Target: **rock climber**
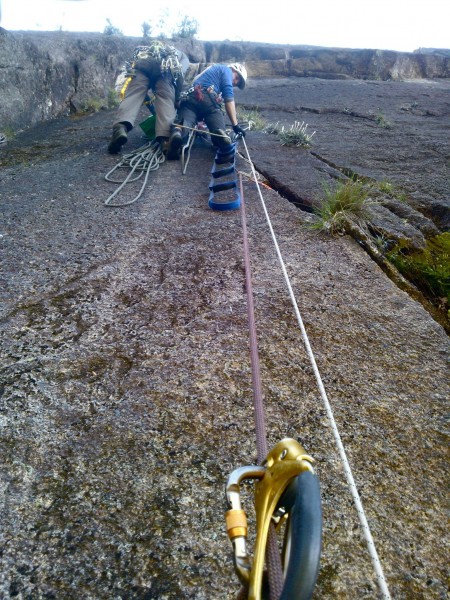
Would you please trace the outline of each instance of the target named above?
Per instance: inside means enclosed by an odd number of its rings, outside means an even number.
[[[227,135],[222,105],[229,118],[234,132],[241,137],[245,136],[244,130],[239,126],[236,111],[233,86],[243,90],[246,84],[248,75],[245,66],[239,63],[226,64],[212,64],[194,78],[192,87],[181,95],[180,103],[169,140],[167,155],[168,160],[175,160],[179,158],[181,146],[189,133],[189,128],[195,128],[198,121],[204,120],[211,134],[211,138],[214,145],[222,148],[231,144],[231,138]]]
[[[162,146],[168,139],[176,114],[176,105],[179,100],[184,81],[184,76],[189,66],[189,60],[183,52],[162,41],[154,40],[147,46],[139,46],[135,49],[131,62],[131,70],[126,85],[124,96],[118,108],[113,127],[112,137],[108,146],[108,151],[113,154],[119,153],[123,145],[127,142],[128,132],[132,129],[149,89],[153,90],[156,120],[155,131],[156,139]]]

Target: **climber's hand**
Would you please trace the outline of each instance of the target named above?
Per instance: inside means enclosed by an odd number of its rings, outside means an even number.
[[[238,138],[242,138],[246,135],[244,130],[237,124],[233,126],[233,130],[237,137]]]

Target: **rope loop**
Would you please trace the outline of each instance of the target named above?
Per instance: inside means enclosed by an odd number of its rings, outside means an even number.
[[[165,156],[159,143],[153,141],[128,154],[124,155],[120,162],[115,165],[105,176],[105,180],[114,183],[120,184],[118,188],[104,202],[105,206],[116,207],[127,206],[137,201],[143,193],[147,183],[150,172],[157,170],[161,164],[165,161]],[[144,180],[138,193],[135,197],[130,200],[121,202],[117,201],[113,202],[114,198],[124,189],[126,185],[140,179],[144,174]],[[116,180],[111,177],[116,171],[124,168],[130,170],[125,179]]]

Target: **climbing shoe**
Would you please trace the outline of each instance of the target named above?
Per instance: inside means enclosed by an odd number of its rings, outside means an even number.
[[[163,153],[166,153],[167,151],[169,142],[167,137],[163,136],[157,136],[154,141],[158,144]]]
[[[113,132],[112,137],[108,146],[108,152],[112,154],[116,154],[120,152],[122,146],[127,142],[128,136],[128,131],[126,126],[123,122],[113,126]]]
[[[179,160],[180,151],[183,141],[181,132],[179,128],[174,128],[170,136],[168,145],[167,156],[167,160]]]

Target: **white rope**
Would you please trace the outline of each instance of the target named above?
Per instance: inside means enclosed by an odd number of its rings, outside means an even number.
[[[254,166],[251,160],[247,146],[245,142],[245,138],[242,138],[263,208],[276,250],[277,254],[288,289],[295,312],[307,353],[309,357],[320,392],[332,429],[335,440],[343,465],[344,471],[356,508],[364,536],[366,540],[367,546],[376,575],[379,586],[385,600],[390,600],[391,598],[387,584],[364,511],[363,507],[341,439],[333,414],[309,341],[297,303],[290,282],[289,278],[277,241],[263,197],[258,183]]]
[[[150,142],[130,153],[123,156],[122,160],[111,169],[105,176],[105,180],[120,184],[118,188],[110,195],[104,203],[106,206],[115,207],[127,206],[138,200],[144,191],[147,183],[150,172],[158,169],[160,164],[165,161],[165,157],[160,146],[157,142]],[[133,182],[141,178],[145,172],[145,177],[139,192],[135,197],[130,200],[121,202],[112,202],[115,197],[122,191],[126,184]],[[130,171],[125,179],[118,181],[110,177],[118,168],[128,168]],[[138,176],[131,177],[137,172]]]

